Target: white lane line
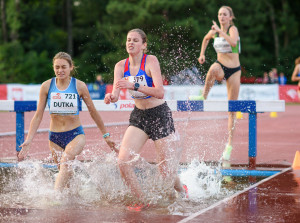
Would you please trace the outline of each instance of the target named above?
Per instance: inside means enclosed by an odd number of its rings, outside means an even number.
[[[259,182],[237,193],[233,194],[233,195],[222,200],[206,208],[201,210],[178,222],[176,223],[185,223],[191,220],[208,211],[232,199],[249,190],[256,187],[261,184],[272,179],[273,178],[288,171],[289,170],[293,168],[291,167],[289,167],[280,172],[262,180]]]
[[[217,120],[226,119],[229,117],[227,116],[208,116],[204,117],[198,117],[190,118],[189,120],[191,121],[208,120]],[[119,126],[129,125],[128,124],[130,123],[127,121],[125,122],[114,122],[105,124],[106,127]],[[8,136],[12,136],[16,135],[16,132],[14,131],[10,132],[8,132],[0,133],[0,137]],[[188,119],[189,118],[178,118],[174,119],[175,122],[179,122],[188,121]],[[49,132],[49,128],[45,129],[38,129],[37,133]],[[98,126],[94,124],[93,124],[91,125],[84,125],[83,128],[94,128]],[[29,133],[28,132],[26,129],[25,134]]]

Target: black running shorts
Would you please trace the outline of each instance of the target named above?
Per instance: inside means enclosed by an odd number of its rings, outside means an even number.
[[[166,137],[175,132],[174,121],[173,123],[172,113],[166,102],[165,103],[153,108],[143,110],[139,109],[135,106],[130,116],[129,122],[129,126],[134,126],[144,131],[153,141]]]

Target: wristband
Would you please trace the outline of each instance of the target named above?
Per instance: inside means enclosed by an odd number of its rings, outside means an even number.
[[[107,133],[103,134],[103,137],[104,139],[110,136],[110,133]]]

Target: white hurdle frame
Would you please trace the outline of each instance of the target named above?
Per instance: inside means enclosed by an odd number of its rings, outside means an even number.
[[[226,101],[212,101],[208,100],[202,101],[190,101],[170,100],[166,102],[172,111],[177,111],[220,112],[238,112],[249,113],[249,148],[248,152],[249,160],[249,167],[253,167],[256,165],[257,145],[257,113],[270,112],[285,112],[285,100],[261,101],[246,100]],[[35,111],[37,107],[37,101],[22,101],[4,100],[0,100],[0,111],[16,112],[16,149],[18,153],[20,150],[19,146],[24,142],[24,112]],[[110,105],[105,104],[103,100],[93,100],[94,105],[98,111],[131,111],[135,105],[133,100],[119,100],[118,102],[109,104]],[[84,102],[82,102],[81,111],[87,111],[88,109]],[[48,108],[44,109],[48,111]]]

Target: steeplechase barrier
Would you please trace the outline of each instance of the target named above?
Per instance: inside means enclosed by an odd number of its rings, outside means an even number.
[[[253,167],[256,165],[257,147],[257,114],[267,112],[285,112],[285,101],[283,100],[264,101],[244,100],[215,101],[205,100],[207,101],[169,100],[167,103],[172,111],[205,112],[241,112],[249,114],[249,143],[248,147],[249,167]],[[4,100],[0,100],[0,111],[16,112],[16,150],[20,151],[19,146],[24,142],[24,112],[35,111],[37,107],[37,101],[22,101]],[[121,100],[115,103],[112,103],[108,105],[104,104],[103,100],[93,100],[95,106],[98,111],[131,111],[134,107],[134,100]],[[81,111],[88,111],[87,107],[83,101]],[[44,110],[48,110],[47,106]]]

